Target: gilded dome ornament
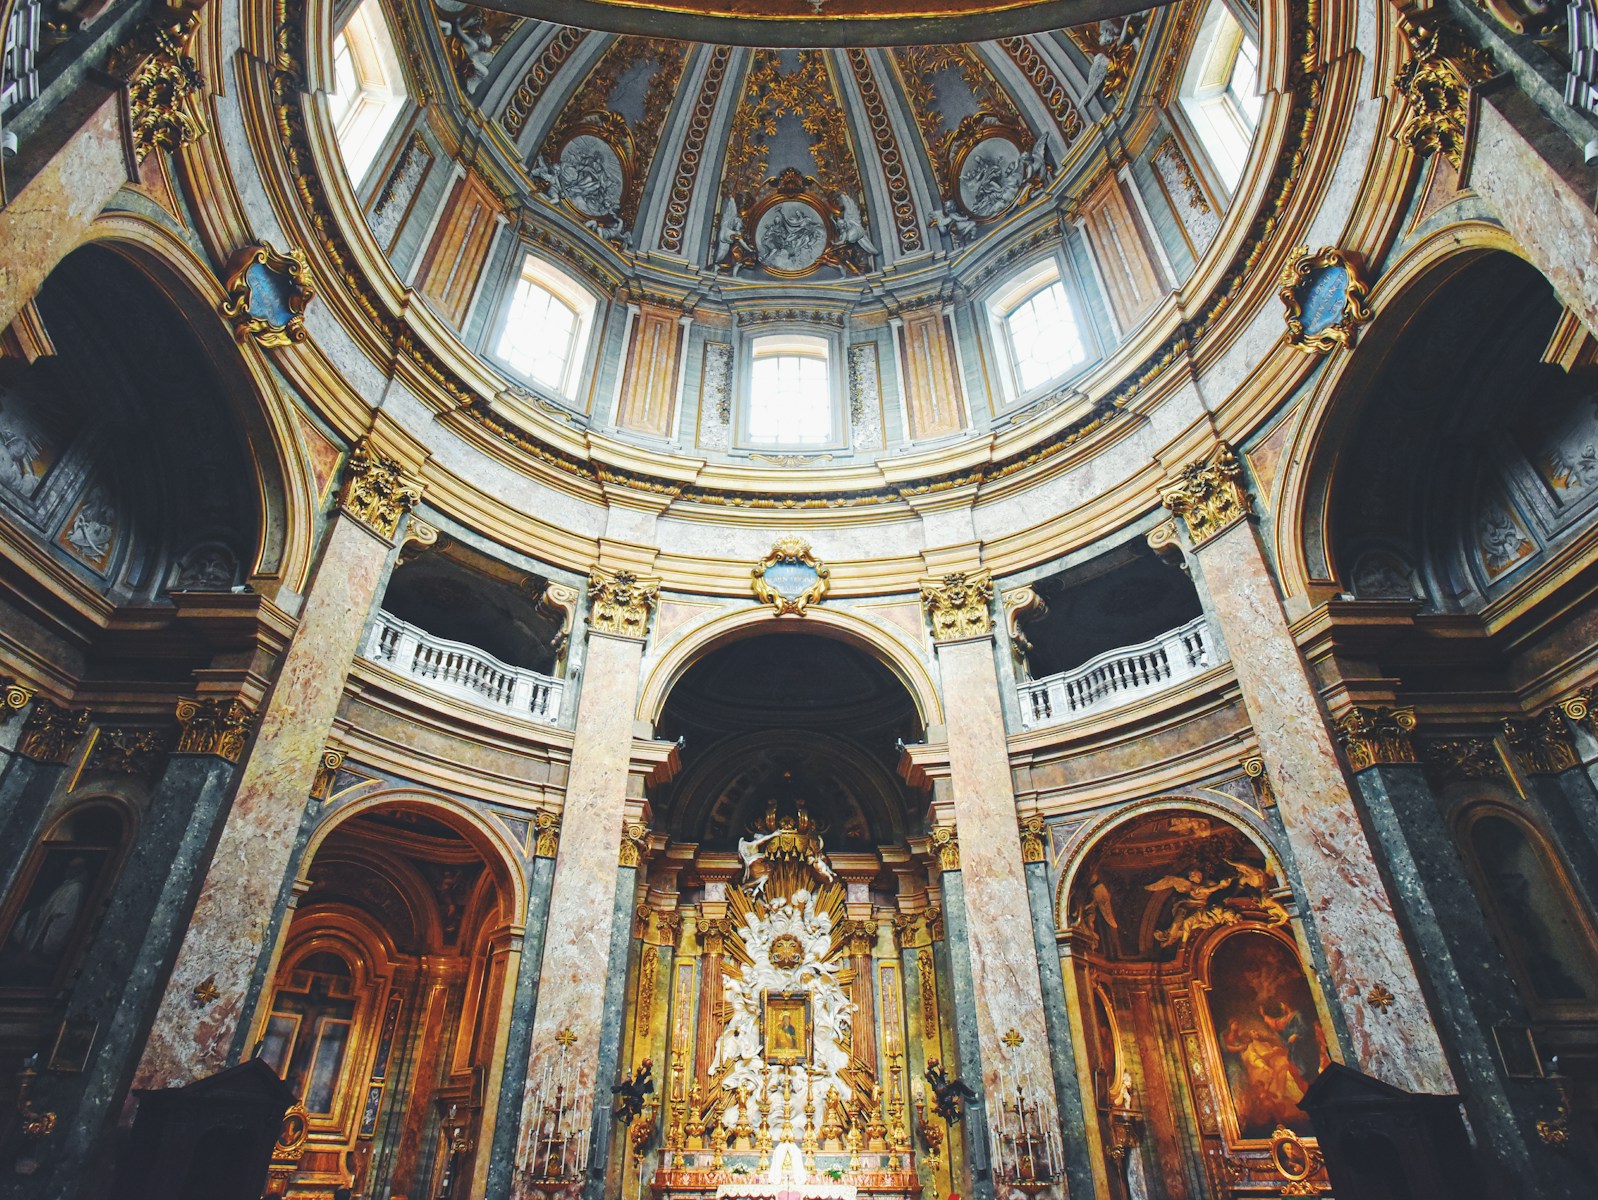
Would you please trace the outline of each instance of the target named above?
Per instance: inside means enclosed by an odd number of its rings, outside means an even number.
[[[1340,346],[1352,347],[1358,325],[1370,321],[1374,313],[1365,303],[1368,290],[1351,255],[1330,246],[1311,253],[1307,246],[1294,249],[1279,278],[1279,296],[1284,306],[1288,344],[1308,353],[1323,353]]]
[[[820,601],[829,588],[830,570],[812,554],[809,543],[797,537],[786,537],[778,540],[767,555],[752,569],[752,589],[758,601],[773,606],[776,616],[804,616],[809,605]]]

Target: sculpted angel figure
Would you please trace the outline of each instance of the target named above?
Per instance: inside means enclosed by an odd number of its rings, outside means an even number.
[[[754,248],[746,237],[745,224],[731,195],[724,198],[712,265],[719,266],[726,263],[734,248],[739,247],[752,260],[757,257]],[[742,264],[741,258],[734,257],[732,264],[732,274],[735,279]]]
[[[1102,942],[1104,935],[1098,925],[1101,921],[1111,938],[1120,931],[1113,911],[1111,892],[1100,876],[1095,872],[1088,885],[1088,898],[1079,909],[1072,929],[1082,934],[1096,949]]]
[[[1040,187],[1047,184],[1054,171],[1054,161],[1049,136],[1045,133],[1035,139],[1032,146],[1022,157],[1022,183],[1034,182]]]
[[[840,214],[838,240],[840,244],[857,246],[875,259],[879,254],[866,229],[858,203],[848,193],[839,193]]]
[[[1156,933],[1156,939],[1167,946],[1175,942],[1185,943],[1194,932],[1217,925],[1236,923],[1236,914],[1219,907],[1209,908],[1210,897],[1234,883],[1235,876],[1218,881],[1206,880],[1203,872],[1195,866],[1185,876],[1167,875],[1145,887],[1150,892],[1173,890],[1182,896],[1173,903],[1171,924],[1164,933]]]
[[[738,855],[743,868],[740,885],[752,895],[762,896],[768,877],[764,872],[757,878],[752,877],[755,863],[764,859],[765,855],[759,849],[778,835],[775,831],[751,838],[739,838],[738,843]]]
[[[544,197],[552,204],[558,205],[562,201],[563,193],[558,168],[550,163],[543,155],[538,155],[528,169],[530,176],[544,185]]]
[[[929,222],[934,231],[945,236],[954,248],[959,248],[968,242],[976,234],[976,226],[975,222],[956,210],[949,202],[940,210],[934,210],[929,217]]]
[[[1272,925],[1283,925],[1289,920],[1288,912],[1272,893],[1273,877],[1268,870],[1248,863],[1224,860],[1237,871],[1237,877],[1242,885],[1255,891],[1257,896],[1248,898],[1248,902],[1258,907],[1265,915],[1268,923]]]

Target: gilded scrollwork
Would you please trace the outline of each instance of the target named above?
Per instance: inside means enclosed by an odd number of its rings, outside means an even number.
[[[1495,741],[1489,737],[1461,737],[1429,740],[1422,744],[1422,752],[1428,773],[1438,783],[1444,784],[1465,780],[1502,779],[1506,777],[1506,768]]]
[[[196,699],[180,700],[176,707],[176,717],[180,727],[180,734],[175,752],[180,754],[213,755],[235,763],[239,761],[255,722],[256,712],[242,700],[236,698]]]
[[[993,626],[992,603],[994,596],[994,585],[991,572],[983,570],[974,572],[951,572],[935,579],[923,580],[920,585],[922,602],[930,620],[934,641],[944,642],[991,635]]]
[[[0,725],[7,723],[12,716],[26,708],[32,701],[35,695],[34,690],[23,685],[14,679],[0,676]]]
[[[225,285],[226,295],[220,306],[221,315],[232,323],[236,337],[241,341],[251,339],[264,348],[282,347],[305,341],[308,336],[303,313],[315,293],[311,280],[309,264],[303,249],[292,248],[281,254],[268,243],[246,246],[234,256]]]
[[[820,602],[829,587],[830,571],[813,553],[808,542],[801,538],[789,536],[777,540],[764,558],[752,568],[751,586],[756,598],[762,603],[772,606],[777,616],[791,615],[804,617],[808,605]]]
[[[320,802],[325,802],[332,798],[338,774],[342,768],[346,757],[343,751],[335,749],[325,749],[319,758],[317,771],[310,790],[311,797]]]
[[[1294,249],[1280,274],[1278,295],[1283,305],[1287,343],[1307,353],[1323,353],[1338,347],[1352,346],[1358,326],[1372,319],[1373,312],[1364,302],[1369,291],[1352,256],[1335,247],[1324,247],[1312,253],[1305,245]]]
[[[941,871],[956,871],[961,869],[961,864],[957,829],[951,825],[940,825],[933,828],[931,835],[932,844],[937,855]]]
[[[623,867],[639,868],[648,857],[650,828],[641,822],[627,822],[624,828],[619,854],[619,865]]]
[[[1046,862],[1047,828],[1043,817],[1038,814],[1030,814],[1020,819],[1019,823],[1022,857],[1023,864],[1040,863]]]
[[[1254,754],[1243,759],[1241,765],[1245,776],[1249,781],[1257,801],[1262,808],[1276,804],[1276,799],[1265,761],[1262,755]]]
[[[1401,25],[1409,50],[1409,58],[1395,76],[1394,86],[1406,101],[1406,110],[1396,135],[1398,140],[1422,156],[1441,153],[1458,169],[1469,142],[1472,88],[1495,75],[1495,66],[1487,52],[1470,44],[1456,25],[1427,15],[1424,20],[1406,20]]]
[[[422,489],[420,483],[407,474],[402,464],[376,450],[369,438],[362,437],[350,452],[345,468],[345,477],[339,500],[340,509],[384,538],[393,539],[401,521],[419,502]]]
[[[1163,493],[1162,502],[1173,515],[1182,518],[1195,545],[1201,544],[1250,516],[1252,512],[1252,498],[1244,484],[1242,467],[1231,447],[1222,442],[1209,458],[1189,465],[1180,472],[1177,484]]]
[[[40,762],[61,764],[66,762],[79,740],[88,729],[89,713],[87,709],[70,709],[43,698],[35,700],[24,725],[17,749],[22,755]]]
[[[206,84],[188,50],[200,22],[199,12],[191,12],[173,23],[143,21],[131,40],[114,50],[107,62],[107,70],[127,87],[132,142],[136,156],[141,162],[152,150],[177,151],[205,134],[207,126],[195,110],[195,99],[203,93]]]
[[[650,618],[658,598],[659,580],[652,577],[643,577],[627,570],[612,571],[595,565],[589,577],[590,611],[588,617],[589,628],[595,632],[642,639],[648,637]]]
[[[534,812],[533,825],[535,837],[534,856],[553,859],[557,856],[561,821],[561,814],[541,809]]]
[[[1412,764],[1418,761],[1412,735],[1416,727],[1416,714],[1412,707],[1396,708],[1355,706],[1334,721],[1338,736],[1351,770],[1360,771],[1375,765]]]

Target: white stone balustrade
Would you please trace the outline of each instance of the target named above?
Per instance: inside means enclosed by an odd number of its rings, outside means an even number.
[[[425,688],[484,707],[500,709],[546,724],[556,724],[560,714],[564,681],[531,670],[505,664],[478,648],[440,638],[380,610],[362,656],[421,684]]]
[[[1138,645],[1110,650],[1071,670],[1020,684],[1018,689],[1023,727],[1030,729],[1044,727],[1127,704],[1194,677],[1212,665],[1207,619],[1202,616]]]

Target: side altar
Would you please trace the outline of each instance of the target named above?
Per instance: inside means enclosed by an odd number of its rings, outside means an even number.
[[[826,829],[802,802],[772,803],[737,839],[737,858],[697,855],[692,874],[703,889],[681,943],[698,954],[676,957],[669,991],[671,1011],[664,1024],[668,1066],[658,1101],[658,1136],[652,1118],[631,1128],[641,1193],[674,1200],[916,1200],[945,1186],[940,1155],[919,1164],[916,1147],[941,1147],[947,1131],[933,1113],[928,1136],[925,1089],[915,1072],[926,1056],[924,1045],[910,1047],[902,965],[891,914],[881,912],[883,862],[875,855],[826,853]],[[914,1033],[939,1032],[930,955],[925,956],[924,1015]]]

